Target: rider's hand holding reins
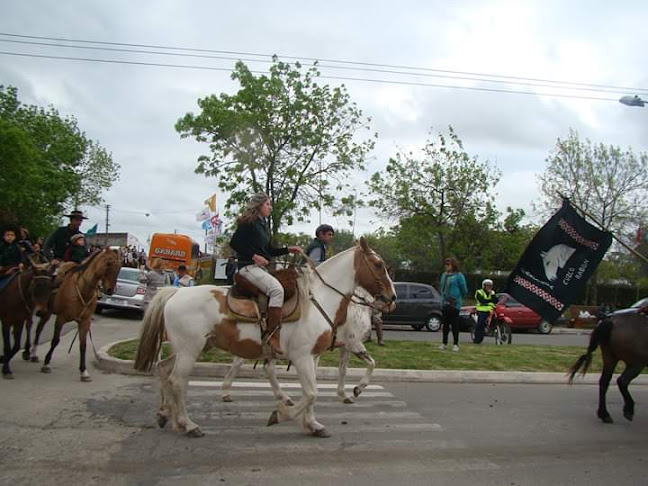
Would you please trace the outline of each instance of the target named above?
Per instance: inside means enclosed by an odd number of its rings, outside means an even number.
[[[262,256],[255,254],[251,257],[253,261],[256,265],[264,267],[268,265],[269,263],[267,259],[266,259]]]

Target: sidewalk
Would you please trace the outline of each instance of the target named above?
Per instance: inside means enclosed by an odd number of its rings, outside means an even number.
[[[504,371],[429,370],[409,370],[383,369],[375,368],[371,377],[373,382],[416,382],[439,383],[482,383],[513,384],[569,384],[566,373]],[[122,360],[114,358],[108,355],[108,349],[116,343],[111,343],[101,348],[98,353],[99,361],[94,364],[99,369],[108,373],[117,373],[131,375],[144,375],[134,369],[132,360]],[[223,378],[229,369],[229,364],[211,363],[195,363],[192,375],[197,377],[216,378]],[[260,363],[255,370],[252,364],[245,364],[238,373],[238,378],[266,379]],[[334,367],[319,367],[317,371],[318,380],[329,380],[338,381],[338,369]],[[583,377],[578,376],[574,384],[598,385],[599,373],[589,373]],[[297,375],[293,366],[289,371],[282,366],[277,366],[277,378],[297,380]],[[365,368],[348,368],[347,373],[347,382],[355,382],[365,374]],[[633,380],[632,385],[648,385],[648,375],[642,375]]]

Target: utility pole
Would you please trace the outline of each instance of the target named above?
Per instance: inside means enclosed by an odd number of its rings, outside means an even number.
[[[109,217],[110,205],[106,203],[106,213],[105,232],[105,245],[107,248],[108,244],[108,239],[109,225],[110,227],[109,221]]]

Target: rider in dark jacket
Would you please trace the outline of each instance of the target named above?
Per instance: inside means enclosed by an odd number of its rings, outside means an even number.
[[[70,218],[70,222],[68,225],[60,227],[51,234],[47,239],[44,244],[43,252],[46,257],[54,260],[63,261],[67,249],[71,242],[71,236],[82,233],[80,230],[80,226],[83,220],[88,218],[83,216],[83,212],[75,210],[68,215],[64,215]]]

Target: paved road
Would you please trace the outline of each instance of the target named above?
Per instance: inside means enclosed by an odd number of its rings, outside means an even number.
[[[280,424],[270,428],[264,425],[275,404],[265,382],[238,382],[232,404],[220,401],[217,382],[195,379],[188,388],[188,411],[207,433],[203,439],[189,439],[155,425],[158,386],[152,377],[103,374],[94,370],[92,383],[79,383],[77,367],[78,352],[66,353],[72,333],[65,336],[53,362],[53,375],[40,374],[37,365],[17,360],[14,367],[16,380],[0,382],[0,405],[3,411],[0,433],[0,484],[24,485],[49,484],[54,480],[71,484],[131,485],[238,484],[326,485],[330,484],[389,485],[400,483],[469,485],[644,484],[648,458],[648,387],[636,386],[631,389],[639,406],[633,424],[621,418],[621,398],[614,388],[609,393],[609,407],[617,423],[602,425],[595,416],[596,386],[390,383],[375,382],[352,406],[339,403],[328,383],[320,383],[316,414],[334,435],[326,440],[302,435],[298,423]],[[101,317],[93,328],[97,347],[136,334],[137,319]],[[300,393],[294,384],[286,390],[297,398]]]

